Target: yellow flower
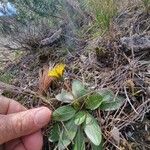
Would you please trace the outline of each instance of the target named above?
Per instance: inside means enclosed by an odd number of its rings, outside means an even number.
[[[48,76],[50,77],[61,78],[63,75],[65,68],[66,65],[64,64],[57,64],[54,68],[48,71]]]

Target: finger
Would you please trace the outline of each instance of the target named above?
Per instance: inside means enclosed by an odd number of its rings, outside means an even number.
[[[4,150],[16,150],[16,147],[18,150],[18,146],[20,148],[21,146],[23,150],[24,147],[24,150],[25,150],[25,148],[23,144],[21,139],[20,138],[18,139],[12,140],[8,142],[4,145]]]
[[[33,133],[33,134],[25,136],[25,137],[14,140],[12,140],[5,144],[5,150],[15,150],[21,148],[25,150],[41,150],[42,148],[43,143],[43,139],[42,136],[41,131],[40,131]]]
[[[26,108],[17,102],[13,100],[0,95],[0,114],[9,114],[22,111],[26,110]]]
[[[41,131],[39,131],[35,133],[24,137],[23,139],[22,137],[22,142],[23,142],[26,149],[27,150],[42,150],[43,141],[43,137]]]
[[[24,143],[20,143],[17,145],[16,146],[14,149],[11,150],[26,150],[23,144]],[[10,149],[9,148],[9,150],[10,150]]]
[[[51,112],[48,108],[44,107],[40,107],[42,108],[38,108],[25,111],[13,114],[5,115],[0,115],[0,144],[2,144],[13,139],[27,135],[28,135],[37,131],[47,124],[50,120],[51,116]]]

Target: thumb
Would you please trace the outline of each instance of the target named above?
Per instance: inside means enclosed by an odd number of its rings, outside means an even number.
[[[51,112],[48,108],[44,107],[40,107],[42,108],[38,108],[25,111],[17,113],[6,115],[0,115],[0,144],[2,144],[13,139],[15,139],[23,136],[28,135],[35,132],[39,130],[49,122],[51,117]]]

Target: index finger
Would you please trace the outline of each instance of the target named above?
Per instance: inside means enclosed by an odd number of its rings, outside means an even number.
[[[16,113],[21,111],[25,111],[27,109],[19,103],[14,100],[7,98],[1,95],[0,96],[0,114],[5,114],[3,115],[7,114]]]

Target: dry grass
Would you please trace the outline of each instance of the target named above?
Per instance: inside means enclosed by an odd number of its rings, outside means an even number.
[[[121,149],[121,146],[129,150],[129,142],[127,142],[128,138],[125,136],[126,132],[124,131],[128,125],[131,125],[138,121],[143,122],[145,115],[150,109],[150,100],[147,96],[146,91],[148,85],[146,85],[147,81],[147,76],[148,62],[139,61],[138,58],[129,57],[124,54],[122,56],[122,60],[127,60],[125,64],[120,63],[116,63],[116,60],[111,62],[113,65],[109,67],[104,66],[96,60],[96,53],[94,52],[84,51],[80,53],[69,54],[66,58],[66,63],[68,67],[66,71],[65,77],[67,77],[70,81],[75,78],[83,81],[89,88],[99,90],[105,88],[112,89],[115,93],[123,96],[125,100],[124,104],[119,110],[111,112],[103,112],[98,109],[95,113],[102,127],[103,135],[105,139],[104,145],[106,149],[111,149],[112,145]],[[55,89],[49,89],[49,92],[47,93],[47,97],[39,97],[34,91],[34,94],[31,92],[28,93],[24,92],[21,94],[17,94],[17,99],[22,99],[22,103],[29,107],[39,106],[45,104],[50,108],[54,109],[62,104],[54,102],[49,103],[54,96],[59,93],[63,85],[60,82],[58,87]],[[36,91],[36,88],[38,84],[38,72],[39,66],[30,72],[25,69],[26,74],[26,78],[22,79],[23,75],[19,74],[18,79],[20,79],[16,85],[18,84],[19,87],[29,89]],[[115,141],[110,131],[115,127],[119,130],[121,135],[120,140],[120,145]],[[31,67],[32,64],[37,65],[29,59],[29,62],[23,61],[20,65],[26,63],[26,67]],[[116,59],[120,62],[121,57],[118,52],[114,54]],[[57,55],[58,59],[56,57],[54,61],[61,60],[60,56]],[[50,131],[48,129],[45,134],[46,134]],[[124,140],[126,143],[123,144]],[[145,144],[145,149],[147,146]]]
[[[122,107],[116,111],[109,112],[105,112],[98,110],[94,113],[102,127],[103,135],[104,139],[104,146],[106,150],[117,149],[125,149],[130,150],[134,149],[134,145],[130,142],[133,137],[128,134],[127,127],[135,128],[134,124],[138,122],[145,125],[142,131],[147,135],[149,135],[148,130],[150,128],[150,124],[144,124],[146,114],[150,111],[150,103],[148,87],[150,87],[149,60],[148,52],[143,53],[143,56],[137,56],[132,50],[129,55],[124,52],[120,47],[118,40],[121,36],[126,35],[131,35],[138,31],[139,33],[148,32],[149,23],[149,18],[146,18],[146,26],[143,28],[139,27],[143,20],[138,18],[139,14],[138,15],[134,8],[125,10],[125,14],[127,11],[127,15],[124,20],[119,20],[124,13],[124,11],[116,20],[118,26],[112,26],[109,35],[105,36],[98,46],[99,53],[97,53],[97,46],[90,51],[86,49],[80,51],[68,53],[65,58],[58,48],[55,48],[54,51],[48,52],[48,49],[45,49],[45,51],[37,53],[34,56],[31,54],[24,57],[21,60],[17,65],[13,65],[8,68],[10,72],[13,70],[18,70],[15,75],[17,79],[12,83],[22,89],[30,90],[30,92],[25,92],[13,94],[9,93],[4,93],[8,96],[20,100],[25,105],[30,108],[37,107],[41,105],[45,105],[50,108],[54,109],[62,104],[55,101],[51,101],[51,103],[49,103],[56,94],[58,94],[63,86],[62,82],[56,83],[59,85],[53,88],[49,88],[49,91],[45,97],[41,97],[36,95],[38,84],[39,70],[44,66],[40,61],[39,57],[44,53],[48,56],[48,60],[44,63],[48,63],[50,61],[56,62],[65,61],[68,66],[66,70],[65,77],[70,81],[73,79],[78,79],[82,80],[87,87],[91,89],[100,90],[104,88],[112,89],[115,93],[123,96],[125,101]],[[149,149],[150,147],[145,141],[134,141],[134,144],[137,144],[136,147],[140,149],[145,150]],[[111,134],[115,126],[116,132],[118,131],[120,135],[119,139],[117,141],[114,137],[118,135]],[[130,24],[137,24],[137,30],[133,29]],[[47,135],[49,131],[50,125],[44,134]],[[142,12],[141,8],[138,12]],[[130,131],[132,135],[135,133]]]

